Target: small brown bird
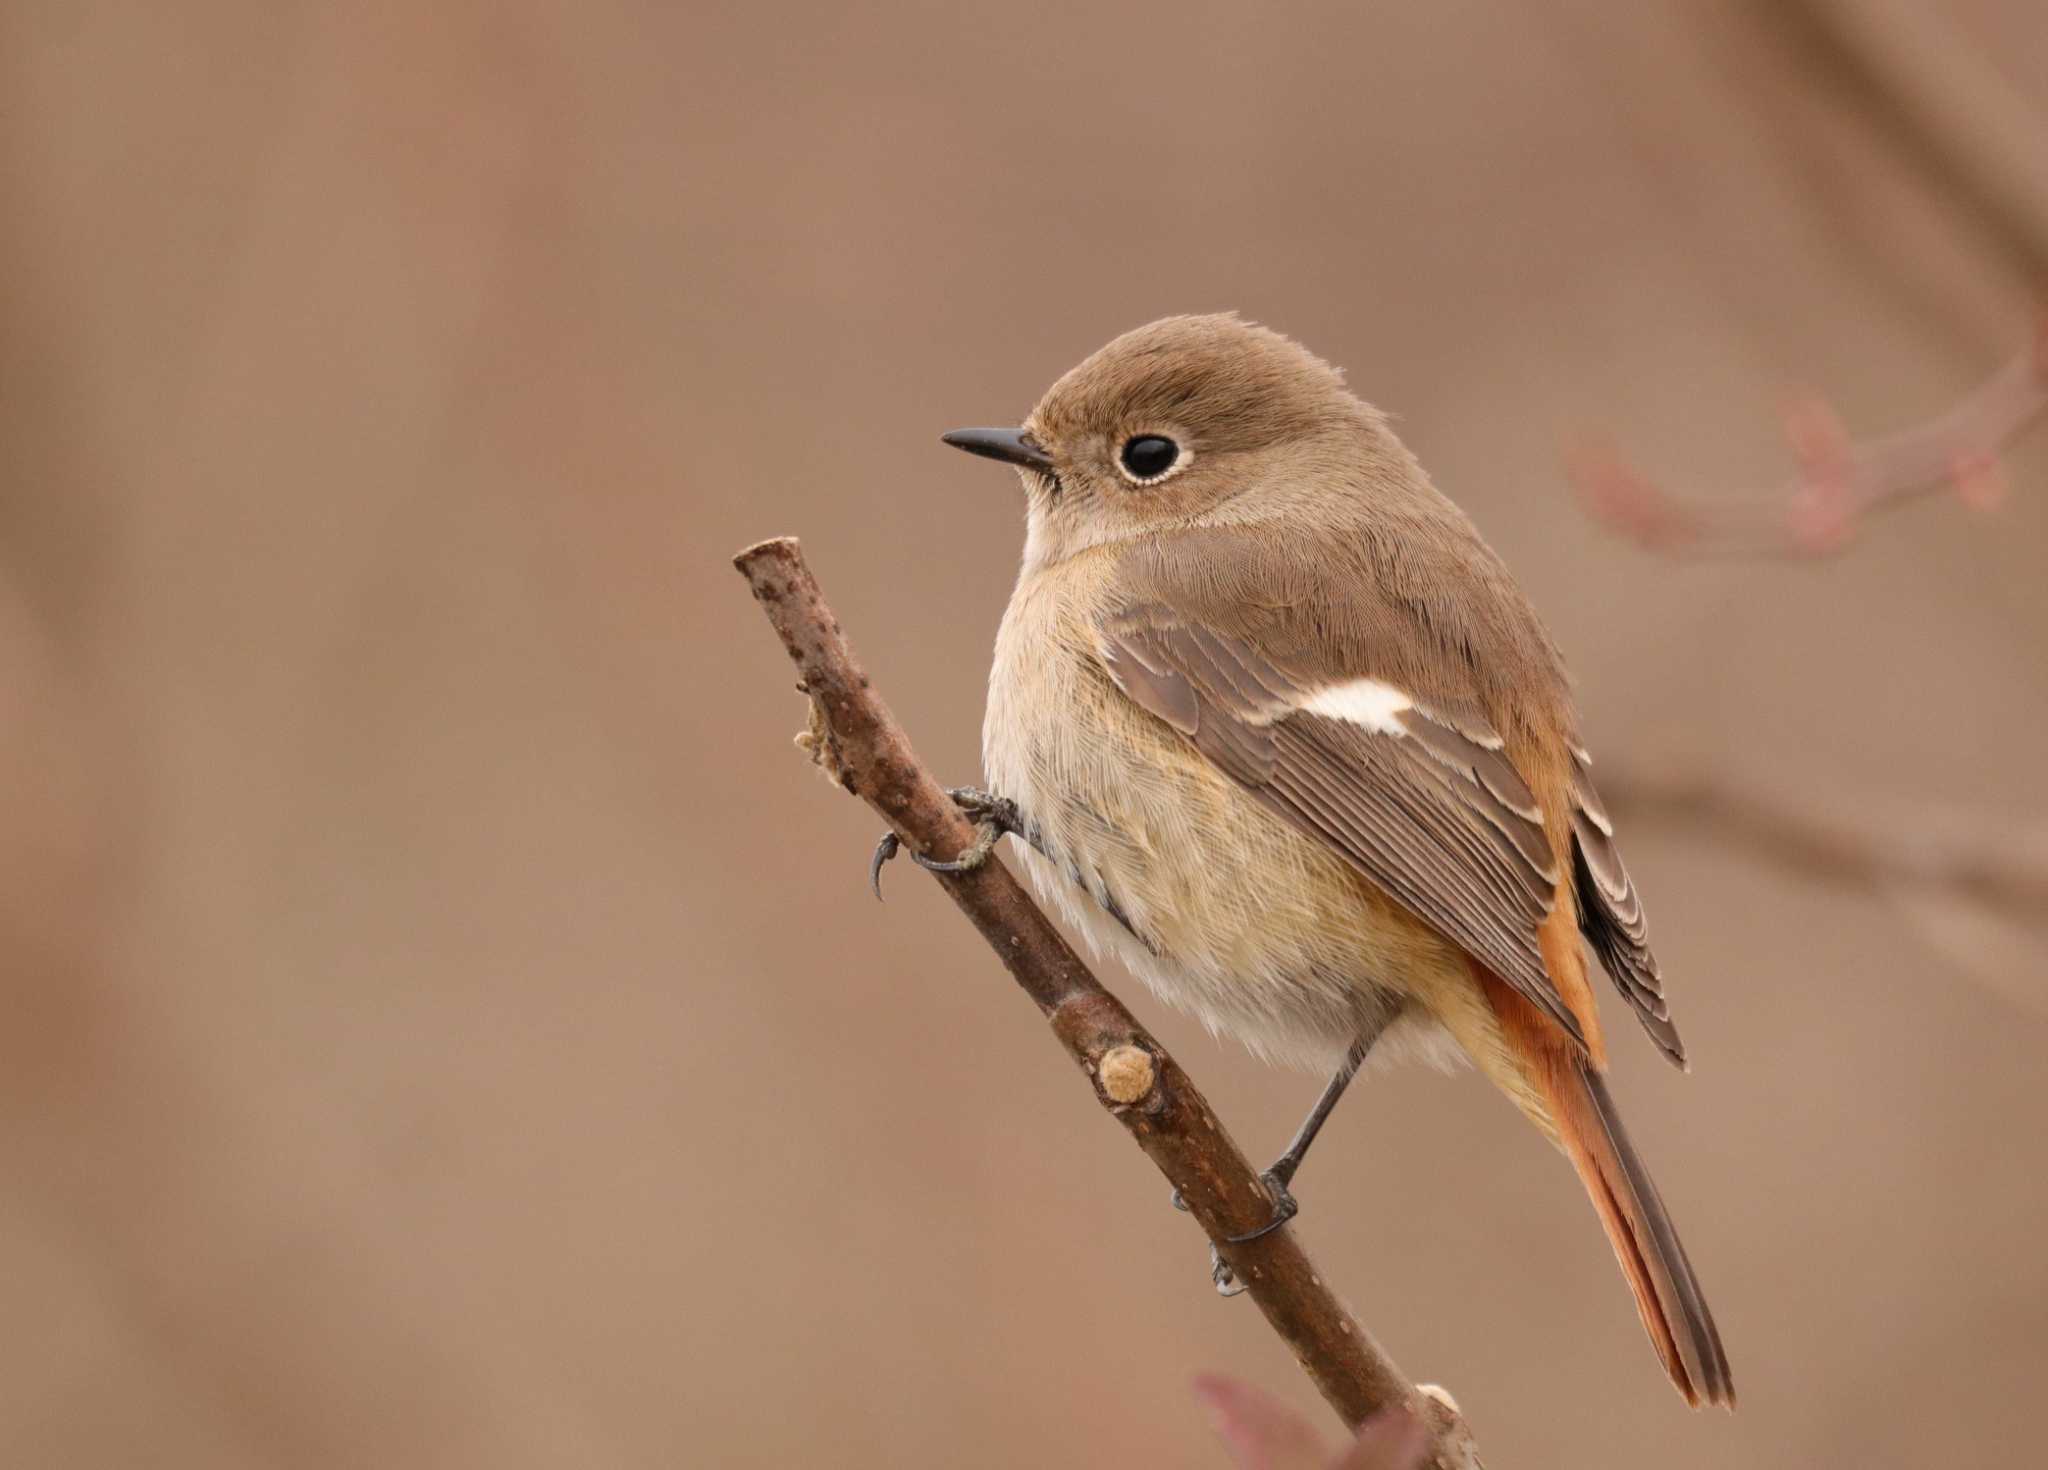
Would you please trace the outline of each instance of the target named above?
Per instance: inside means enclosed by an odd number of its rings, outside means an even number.
[[[1375,1043],[1467,1055],[1574,1164],[1605,1227],[1664,1368],[1689,1403],[1733,1403],[1730,1369],[1700,1285],[1602,1078],[1607,1059],[1581,939],[1589,941],[1654,1043],[1684,1063],[1637,897],[1592,784],[1562,658],[1528,601],[1464,514],[1438,492],[1379,412],[1346,390],[1338,372],[1287,338],[1229,315],[1166,318],[1118,338],[1058,380],[1020,428],[958,430],[946,443],[1018,466],[1028,499],[1028,533],[1020,578],[999,632],[983,738],[988,781],[1014,807],[1030,878],[1100,947],[1117,955],[1162,997],[1269,1058],[1335,1068],[1317,1108],[1268,1176],[1282,1221],[1294,1211],[1286,1188],[1321,1123]]]

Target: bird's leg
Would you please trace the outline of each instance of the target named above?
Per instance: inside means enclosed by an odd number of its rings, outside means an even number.
[[[1256,1240],[1284,1225],[1298,1213],[1299,1207],[1289,1188],[1310,1147],[1362,1065],[1373,1044],[1383,1032],[1388,1020],[1383,1020],[1360,1033],[1282,1154],[1260,1175],[1273,1201],[1273,1217],[1264,1225],[1248,1233],[1227,1238],[1227,1243],[1241,1244]],[[1233,1296],[1245,1290],[1212,1242],[1212,1279],[1220,1295]],[[1176,1208],[1186,1208],[1177,1191],[1172,1200]]]
[[[910,855],[914,862],[931,872],[956,873],[970,871],[981,866],[1002,836],[1013,834],[1024,835],[1026,830],[1015,804],[1009,800],[972,787],[951,788],[947,793],[961,810],[978,824],[977,840],[953,860],[930,859],[914,851]],[[883,866],[897,855],[901,845],[898,835],[892,831],[884,833],[874,851],[870,867],[871,886],[878,900],[881,896],[880,878]]]
[[[1377,1029],[1370,1035],[1356,1039],[1285,1150],[1262,1175],[1279,1200],[1292,1202],[1288,1187],[1304,1161],[1310,1147],[1360,1068],[1379,1033]]]

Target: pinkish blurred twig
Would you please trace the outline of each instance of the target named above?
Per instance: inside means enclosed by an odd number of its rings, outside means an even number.
[[[1674,557],[1737,556],[1811,557],[1829,554],[1845,546],[1863,519],[1946,487],[1973,509],[1987,510],[1999,504],[2005,490],[1998,452],[2048,407],[2048,312],[2041,314],[2030,342],[1995,374],[1945,413],[1916,427],[1858,444],[1825,401],[1810,397],[1787,412],[1786,432],[1799,468],[1794,482],[1772,495],[1723,501],[1680,498],[1658,484],[1607,444],[1586,445],[1571,455],[1567,470],[1583,502],[1595,518],[1653,552]]]
[[[1273,1396],[1248,1383],[1221,1376],[1204,1376],[1195,1382],[1196,1393],[1209,1408],[1238,1470],[1418,1470],[1424,1463],[1430,1444],[1430,1434],[1420,1419],[1399,1406],[1386,1409],[1361,1425],[1354,1440],[1332,1452],[1307,1420]]]

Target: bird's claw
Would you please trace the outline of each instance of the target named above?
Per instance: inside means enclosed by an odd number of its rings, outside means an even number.
[[[953,788],[947,793],[963,813],[977,821],[977,839],[952,860],[932,859],[914,851],[909,854],[917,865],[936,873],[963,873],[980,867],[1003,836],[1023,831],[1022,821],[1013,802],[972,787]],[[878,901],[881,897],[881,875],[884,865],[895,857],[903,845],[896,832],[885,832],[876,845],[870,864],[870,885]]]
[[[1270,1234],[1289,1222],[1299,1213],[1299,1204],[1287,1187],[1287,1178],[1277,1170],[1269,1169],[1260,1175],[1273,1201],[1273,1212],[1268,1222],[1252,1231],[1239,1235],[1224,1237],[1224,1243],[1236,1245],[1250,1243]],[[1212,1281],[1219,1296],[1234,1297],[1247,1289],[1246,1284],[1238,1280],[1233,1269],[1223,1258],[1218,1244],[1212,1241],[1210,1248]],[[1177,1189],[1169,1200],[1174,1209],[1187,1213],[1189,1207]]]
[[[870,868],[870,882],[872,891],[878,901],[882,898],[881,877],[884,865],[895,858],[900,848],[900,840],[894,830],[883,832],[873,852]]]
[[[1267,1223],[1248,1233],[1225,1238],[1232,1244],[1245,1244],[1262,1238],[1291,1221],[1299,1213],[1299,1204],[1289,1190],[1285,1179],[1275,1171],[1269,1169],[1260,1176],[1273,1200],[1273,1213]]]

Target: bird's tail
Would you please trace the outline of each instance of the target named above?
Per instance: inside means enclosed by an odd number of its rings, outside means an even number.
[[[1689,1404],[1734,1406],[1735,1392],[1729,1365],[1712,1315],[1689,1260],[1655,1186],[1625,1130],[1605,1081],[1534,1008],[1496,981],[1487,987],[1507,1034],[1523,1061],[1527,1083],[1546,1106],[1560,1146],[1572,1161],[1603,1224],[1636,1301],[1641,1320],[1676,1388]]]
[[[1564,1059],[1574,1075],[1564,1080],[1557,1100],[1561,1137],[1602,1221],[1634,1295],[1639,1313],[1672,1381],[1689,1403],[1734,1406],[1735,1394],[1730,1369],[1714,1319],[1686,1253],[1655,1186],[1624,1129],[1602,1075],[1572,1059]]]

